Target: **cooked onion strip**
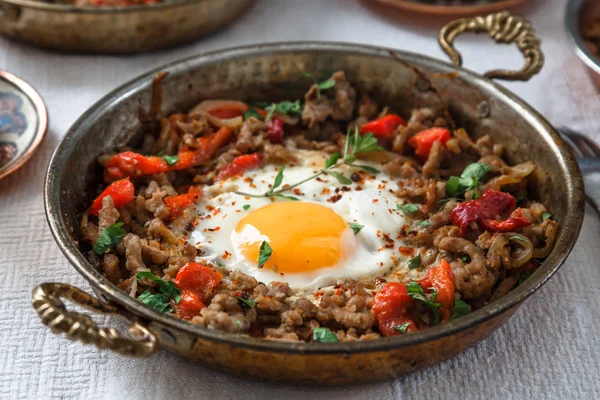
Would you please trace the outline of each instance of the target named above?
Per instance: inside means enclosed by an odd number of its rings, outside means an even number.
[[[213,126],[220,127],[237,128],[241,126],[243,122],[243,115],[231,118],[220,118],[213,115],[211,111],[219,109],[230,109],[234,110],[236,109],[240,110],[240,114],[244,114],[242,113],[249,108],[244,102],[232,100],[208,100],[202,102],[193,108],[190,112],[190,116],[200,115],[206,118]]]
[[[516,249],[512,251],[511,256],[511,268],[517,268],[525,264],[532,258],[534,253],[533,249],[533,245],[530,240],[526,237],[522,235],[514,233],[504,234],[507,236],[509,243],[519,245]]]

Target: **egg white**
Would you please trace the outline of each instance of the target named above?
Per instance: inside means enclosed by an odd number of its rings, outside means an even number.
[[[261,241],[270,239],[251,227],[239,233],[234,232],[240,219],[254,210],[272,203],[273,199],[248,197],[236,194],[235,191],[260,194],[269,190],[280,166],[268,165],[261,169],[248,171],[242,176],[228,179],[204,188],[204,197],[197,202],[198,223],[188,240],[202,250],[203,254],[198,260],[207,260],[252,276],[260,282],[285,281],[294,289],[317,289],[336,284],[341,278],[383,277],[408,257],[397,250],[403,243],[396,238],[400,229],[407,223],[403,214],[396,206],[401,200],[389,191],[396,186],[395,181],[383,172],[351,185],[342,185],[332,176],[324,175],[300,185],[295,192],[289,191],[285,193],[306,202],[316,203],[332,209],[346,221],[357,223],[364,226],[357,235],[349,228],[341,238],[344,257],[335,265],[320,269],[296,273],[279,273],[267,268],[258,268],[256,260],[246,260],[238,245],[244,236],[252,235],[253,241]],[[321,152],[296,150],[294,154],[298,161],[285,167],[283,185],[297,183],[321,169],[327,155]],[[354,167],[335,168],[348,177],[355,171]]]

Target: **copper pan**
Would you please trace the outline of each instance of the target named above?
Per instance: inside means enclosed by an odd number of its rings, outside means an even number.
[[[443,47],[454,58],[454,65],[417,54],[363,45],[319,42],[278,43],[243,47],[203,54],[168,65],[137,78],[110,93],[92,107],[72,126],[58,146],[49,164],[44,191],[46,214],[50,228],[59,246],[78,273],[88,280],[98,298],[66,284],[44,283],[33,290],[33,305],[44,323],[56,333],[130,356],[150,356],[160,348],[217,369],[249,377],[289,382],[328,384],[357,383],[380,380],[414,372],[455,356],[485,338],[513,314],[524,300],[538,290],[561,266],[575,243],[582,223],[584,202],[582,178],[574,157],[547,120],[519,98],[490,79],[460,67],[460,58],[451,42],[461,32],[490,32],[497,41],[516,41],[526,58],[526,66],[520,71],[494,71],[487,74],[498,78],[527,80],[541,69],[544,59],[528,22],[501,12],[484,18],[464,19],[443,28],[440,38]],[[413,334],[367,341],[326,344],[275,342],[206,329],[162,314],[127,296],[96,270],[79,248],[79,216],[90,202],[88,185],[97,181],[96,156],[119,145],[138,140],[140,124],[136,117],[140,106],[147,107],[151,96],[151,82],[157,71],[169,72],[163,83],[163,114],[189,109],[199,101],[210,98],[268,99],[299,98],[311,83],[302,77],[302,70],[320,74],[339,69],[343,70],[355,87],[404,115],[413,108],[442,101],[448,104],[456,121],[476,137],[488,134],[507,148],[510,162],[534,161],[538,167],[528,190],[532,195],[546,203],[561,226],[553,251],[531,277],[506,296],[462,318]],[[62,298],[100,313],[113,315],[129,321],[131,339],[112,329],[100,328],[87,315],[66,311]],[[68,171],[82,171],[76,176]]]
[[[56,4],[30,0],[0,0],[0,33],[8,37],[47,49],[79,53],[99,53],[126,54],[143,52],[170,47],[193,40],[213,32],[229,24],[239,17],[251,4],[253,0],[175,0],[157,4],[120,7],[82,7],[64,4]]]

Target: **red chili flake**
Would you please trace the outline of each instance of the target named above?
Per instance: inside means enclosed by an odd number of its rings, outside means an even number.
[[[385,189],[386,185],[384,184],[378,184],[378,189],[382,190]]]
[[[403,254],[412,257],[414,253],[414,249],[409,247],[407,247],[399,246],[398,250]]]
[[[227,251],[224,251],[223,255],[222,256],[223,259],[228,259],[230,258],[232,254]]]
[[[206,209],[210,211],[212,211],[216,208],[214,206],[210,205],[206,205]]]
[[[221,209],[217,209],[213,212],[213,216],[214,216],[218,215],[221,211]]]
[[[362,187],[361,186],[357,186],[353,189],[355,189],[355,191],[361,191],[362,189]]]
[[[334,203],[338,201],[342,198],[342,196],[341,194],[337,194],[332,196],[327,200],[330,202]]]
[[[318,177],[314,179],[318,181],[321,182],[325,182],[322,178]]]
[[[346,186],[342,186],[341,189],[344,192],[350,191],[351,189],[350,187]]]
[[[376,203],[380,200],[377,199],[374,199],[373,198],[372,203]]]
[[[381,237],[381,231],[379,230],[377,230],[377,234],[376,232],[377,237]]]
[[[321,192],[322,195],[326,195],[330,193],[330,190],[327,188],[323,188]]]
[[[294,189],[293,190],[294,194],[298,195],[299,196],[304,194],[299,190],[301,189],[296,188]]]

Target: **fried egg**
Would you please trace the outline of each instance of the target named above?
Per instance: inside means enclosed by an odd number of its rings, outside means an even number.
[[[243,176],[233,177],[204,188],[204,196],[197,204],[198,215],[195,229],[187,239],[202,251],[199,260],[207,260],[254,277],[260,282],[285,281],[294,289],[317,289],[335,284],[341,279],[348,278],[383,277],[408,257],[400,251],[404,244],[397,238],[399,229],[407,223],[403,214],[396,206],[403,201],[390,192],[395,186],[395,181],[382,172],[376,175],[371,174],[350,185],[342,185],[332,175],[322,175],[283,193],[298,200],[246,196],[235,192],[259,195],[270,190],[280,166],[268,165],[260,169],[247,171]],[[297,150],[294,154],[298,161],[285,166],[282,188],[297,183],[318,172],[323,166],[327,153]],[[268,243],[272,252],[267,261],[259,267],[260,248],[263,242]],[[358,170],[352,167],[343,166],[335,169],[349,178]]]

